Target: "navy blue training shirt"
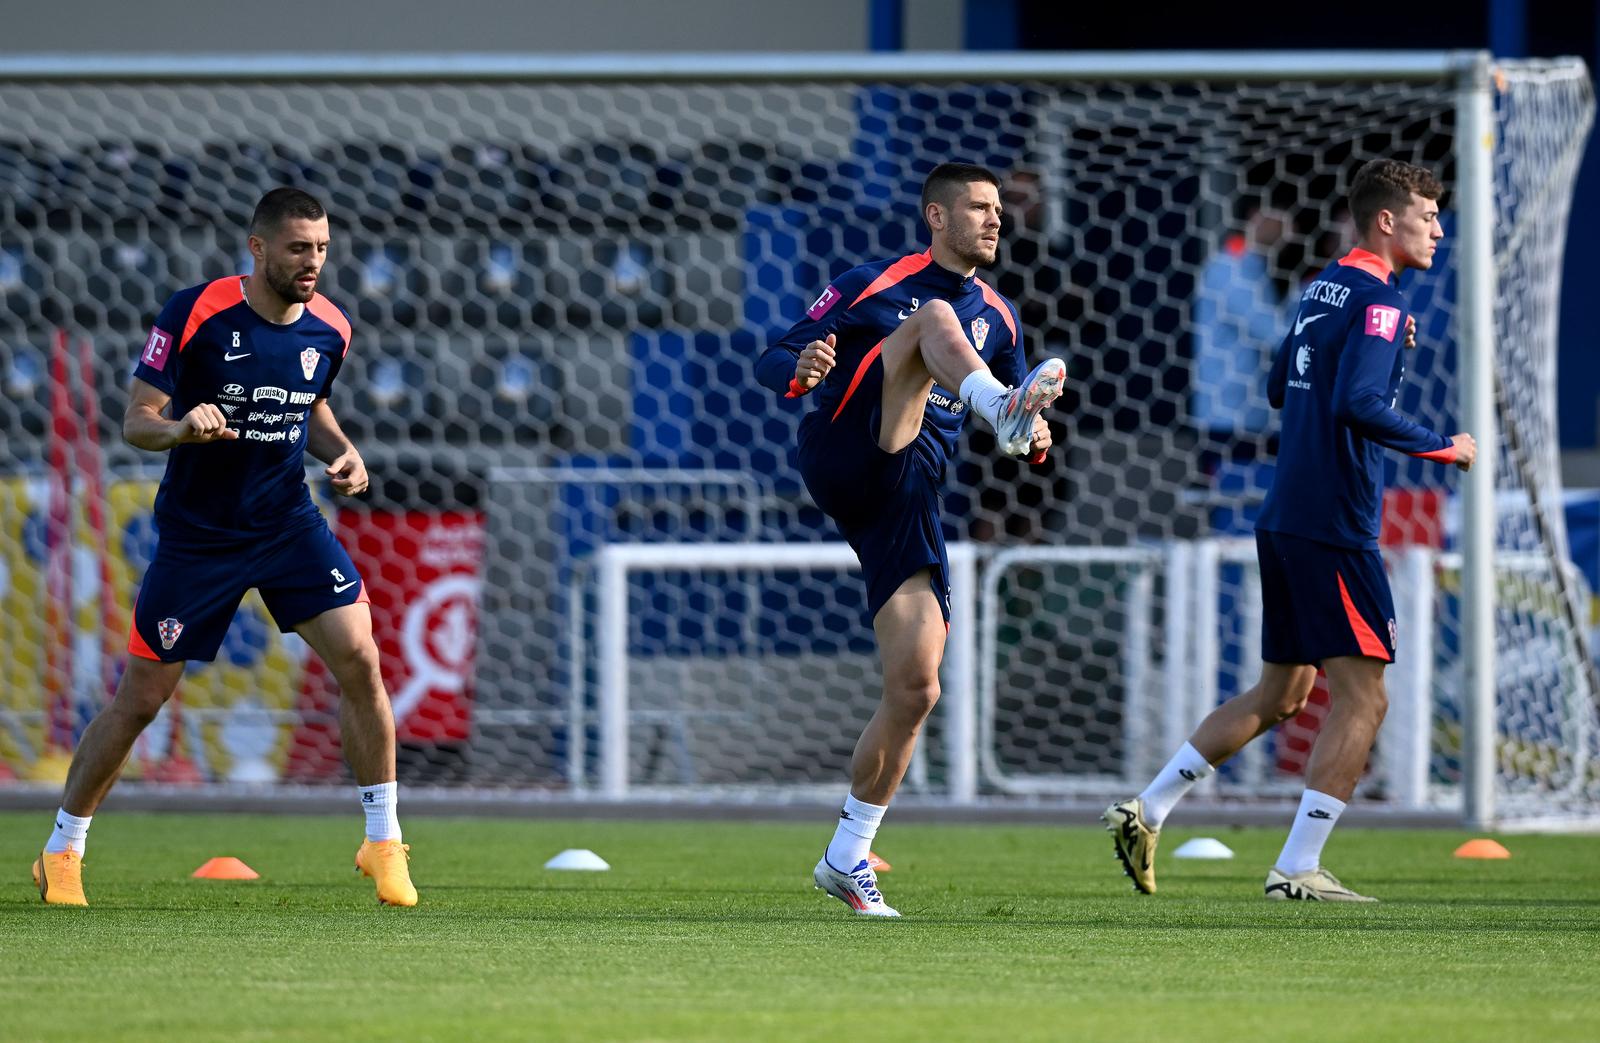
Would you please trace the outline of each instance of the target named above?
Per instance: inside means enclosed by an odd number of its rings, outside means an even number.
[[[1256,527],[1355,549],[1377,548],[1384,486],[1382,448],[1449,463],[1456,457],[1453,441],[1394,411],[1404,373],[1404,348],[1408,310],[1396,278],[1381,257],[1358,248],[1321,272],[1304,290],[1295,320],[1279,349],[1268,378],[1268,398],[1282,413],[1280,444],[1273,481]]]
[[[321,520],[303,478],[308,419],[313,403],[328,395],[348,349],[352,327],[346,314],[317,293],[295,321],[278,326],[259,316],[244,299],[242,277],[232,276],[178,292],[163,308],[139,357],[133,376],[171,396],[170,419],[178,420],[199,404],[217,404],[240,438],[173,446],[154,506],[160,537],[197,542],[236,541],[289,530]]]
[[[757,380],[773,391],[795,397],[800,393],[791,386],[800,352],[811,342],[835,333],[835,367],[810,393],[817,403],[802,423],[802,438],[810,425],[830,421],[855,392],[863,374],[878,359],[881,342],[922,305],[937,299],[950,303],[974,348],[1002,384],[1017,386],[1026,375],[1017,308],[980,279],[955,273],[932,261],[931,251],[859,265],[835,279],[808,308],[807,315],[765,351],[756,364]],[[959,393],[936,385],[930,390],[921,431],[910,449],[942,469],[953,452],[966,414]]]

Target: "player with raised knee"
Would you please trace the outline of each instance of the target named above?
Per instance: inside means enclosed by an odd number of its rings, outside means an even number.
[[[1388,704],[1382,674],[1397,652],[1392,597],[1378,544],[1385,448],[1470,469],[1477,451],[1470,434],[1439,435],[1394,411],[1415,326],[1397,281],[1405,269],[1429,269],[1442,230],[1439,221],[1440,182],[1427,169],[1388,159],[1365,164],[1352,184],[1348,199],[1361,242],[1308,285],[1268,377],[1269,399],[1282,413],[1280,452],[1256,531],[1263,601],[1262,673],[1257,685],[1217,706],[1140,796],[1113,804],[1103,815],[1119,858],[1140,893],[1155,892],[1154,860],[1160,830],[1171,809],[1195,784],[1272,726],[1300,712],[1310,695],[1319,664],[1327,676],[1332,701],[1306,769],[1306,788],[1284,847],[1264,884],[1267,898],[1360,902],[1373,900],[1346,887],[1321,865],[1322,850],[1363,772]]]
[[[858,554],[867,585],[867,607],[884,672],[882,701],[860,737],[851,764],[852,785],[834,836],[812,874],[815,884],[862,915],[898,916],[884,900],[868,857],[869,846],[909,763],[919,733],[939,694],[938,677],[949,621],[949,563],[939,517],[944,470],[969,409],[994,428],[1001,453],[1041,457],[1052,441],[1040,413],[1062,393],[1064,364],[1051,358],[1026,373],[1017,309],[975,275],[977,268],[995,261],[1000,228],[999,180],[983,167],[952,163],[939,166],[926,178],[921,197],[922,214],[932,236],[929,251],[860,265],[839,276],[812,302],[804,318],[768,349],[756,364],[758,380],[777,393],[817,399],[800,426],[797,460],[808,491]]]
[[[42,898],[50,904],[86,905],[80,870],[91,818],[119,775],[137,738],[175,691],[188,660],[212,661],[245,593],[254,586],[283,632],[297,632],[326,664],[340,687],[340,736],[366,818],[366,838],[356,854],[356,868],[375,879],[379,902],[411,907],[417,900],[396,814],[395,732],[389,698],[382,681],[363,579],[311,499],[304,480],[304,453],[323,461],[334,492],[351,497],[368,486],[367,469],[329,407],[328,396],[350,345],[351,325],[344,312],[315,291],[329,248],[329,219],[317,199],[295,188],[276,188],[259,200],[247,238],[254,263],[252,275],[227,277],[181,291],[163,308],[138,358],[123,427],[125,440],[140,449],[170,453],[154,506],[159,542],[137,595],[128,647],[131,656],[113,699],[89,724],[75,752],[54,830],[32,870]]]

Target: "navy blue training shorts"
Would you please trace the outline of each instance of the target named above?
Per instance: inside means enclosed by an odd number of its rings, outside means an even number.
[[[1395,655],[1395,616],[1391,591],[1381,552],[1374,549],[1350,549],[1284,533],[1256,530],[1263,602],[1262,660],[1282,664],[1316,664],[1330,657],[1364,656],[1393,663]]]
[[[800,432],[798,463],[804,482],[817,505],[833,520],[860,560],[867,588],[867,618],[868,625],[898,588],[919,571],[932,567],[930,583],[947,624],[950,616],[949,560],[941,524],[942,466],[927,458],[917,442],[898,453],[887,453],[876,444],[881,404],[882,362],[869,366],[869,375],[835,419],[815,412],[807,416]]]
[[[364,584],[347,552],[322,521],[317,524],[258,541],[203,545],[160,539],[137,596],[128,649],[131,654],[158,661],[213,661],[245,593],[257,587],[268,610],[283,632],[328,610],[367,600]]]

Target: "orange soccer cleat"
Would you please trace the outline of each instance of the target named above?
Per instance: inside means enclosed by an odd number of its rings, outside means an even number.
[[[48,904],[78,906],[88,906],[83,889],[81,872],[82,856],[77,852],[70,849],[59,853],[42,852],[32,867],[32,876],[43,901]]]
[[[379,904],[411,907],[417,905],[418,895],[409,875],[409,847],[398,840],[365,841],[355,855],[355,866],[363,875],[375,879]]]

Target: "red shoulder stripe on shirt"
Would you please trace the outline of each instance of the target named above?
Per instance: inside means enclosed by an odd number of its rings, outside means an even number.
[[[896,261],[871,282],[849,306],[852,308],[866,299],[891,287],[897,283],[927,267],[932,262],[930,250],[919,254],[907,255]]]
[[[240,276],[235,275],[213,281],[207,285],[195,302],[177,344],[177,351],[181,352],[197,330],[204,322],[219,312],[244,300]]]
[[[1387,283],[1392,271],[1388,263],[1375,254],[1357,246],[1337,262],[1342,267],[1354,267],[1364,271]]]
[[[341,311],[320,293],[315,293],[307,306],[313,315],[327,324],[340,334],[344,344],[342,355],[347,355],[351,340],[352,330],[349,322]]]
[[[981,288],[985,301],[992,307],[999,311],[1011,333],[1013,345],[1019,345],[1018,334],[1010,309],[1002,296],[981,279],[976,279],[977,284]]]

